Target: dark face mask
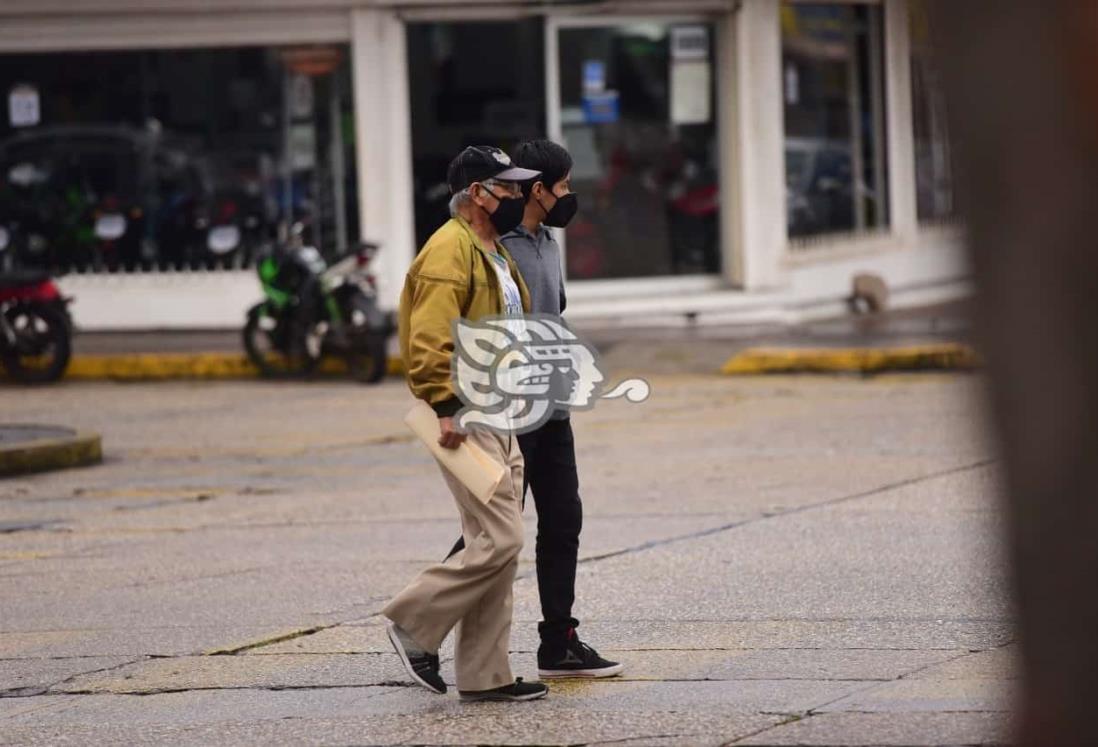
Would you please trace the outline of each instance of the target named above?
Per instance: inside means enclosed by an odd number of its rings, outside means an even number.
[[[543,223],[546,226],[562,228],[566,227],[575,215],[578,209],[578,199],[575,193],[568,193],[563,196],[558,198],[552,209],[547,211]],[[544,212],[544,205],[539,198],[538,201]]]
[[[500,197],[485,187],[485,191],[497,199],[498,205],[494,212],[489,213],[489,219],[499,235],[503,235],[511,231],[521,223],[524,214],[525,202],[521,197],[514,198]]]

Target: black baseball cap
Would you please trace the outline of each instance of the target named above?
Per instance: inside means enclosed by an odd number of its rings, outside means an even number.
[[[473,183],[491,179],[514,182],[523,182],[536,179],[542,172],[514,166],[510,158],[503,150],[490,146],[468,146],[449,165],[447,179],[451,193],[460,192]]]

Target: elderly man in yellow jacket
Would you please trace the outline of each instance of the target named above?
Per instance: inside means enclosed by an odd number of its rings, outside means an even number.
[[[448,633],[457,625],[455,665],[458,691],[463,700],[530,701],[547,695],[548,689],[540,683],[527,683],[512,676],[508,658],[512,608],[512,586],[523,541],[522,501],[523,461],[516,435],[472,427],[467,434],[457,431],[452,417],[463,407],[452,386],[453,324],[459,317],[474,321],[489,315],[520,316],[530,310],[529,294],[520,273],[498,238],[521,223],[525,204],[519,184],[538,177],[540,172],[514,167],[509,157],[500,149],[482,146],[466,148],[448,167],[451,219],[430,238],[407,273],[398,313],[401,351],[412,393],[432,406],[439,419],[442,447],[457,448],[467,437],[508,469],[498,488],[487,504],[480,501],[445,469],[442,473],[459,509],[466,549],[423,571],[384,608],[390,640],[413,681],[441,695],[447,688],[439,673],[438,648]]]

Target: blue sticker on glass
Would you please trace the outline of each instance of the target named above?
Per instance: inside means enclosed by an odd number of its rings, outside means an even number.
[[[585,122],[589,124],[601,124],[616,123],[620,118],[620,111],[619,96],[617,91],[607,91],[602,93],[585,95],[582,100],[582,106]]]
[[[604,92],[606,85],[606,70],[605,63],[599,60],[586,60],[583,65],[583,90],[585,94],[592,94]]]

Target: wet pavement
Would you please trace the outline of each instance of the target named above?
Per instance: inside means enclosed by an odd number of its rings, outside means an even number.
[[[574,417],[585,512],[576,610],[583,638],[627,667],[617,680],[552,682],[548,699],[530,704],[466,704],[410,686],[384,635],[379,609],[420,567],[444,555],[457,531],[456,513],[431,460],[399,422],[412,401],[402,383],[266,383],[66,384],[47,389],[0,389],[5,418],[102,432],[106,462],[97,467],[0,481],[0,618],[0,743],[349,744],[904,745],[1004,743],[1009,736],[1015,645],[999,540],[996,461],[980,429],[979,376],[946,374],[855,377],[730,378],[655,373],[648,403],[607,402]],[[535,679],[538,609],[532,550],[536,518],[530,503],[511,645],[516,675]],[[442,672],[452,682],[449,642]]]

